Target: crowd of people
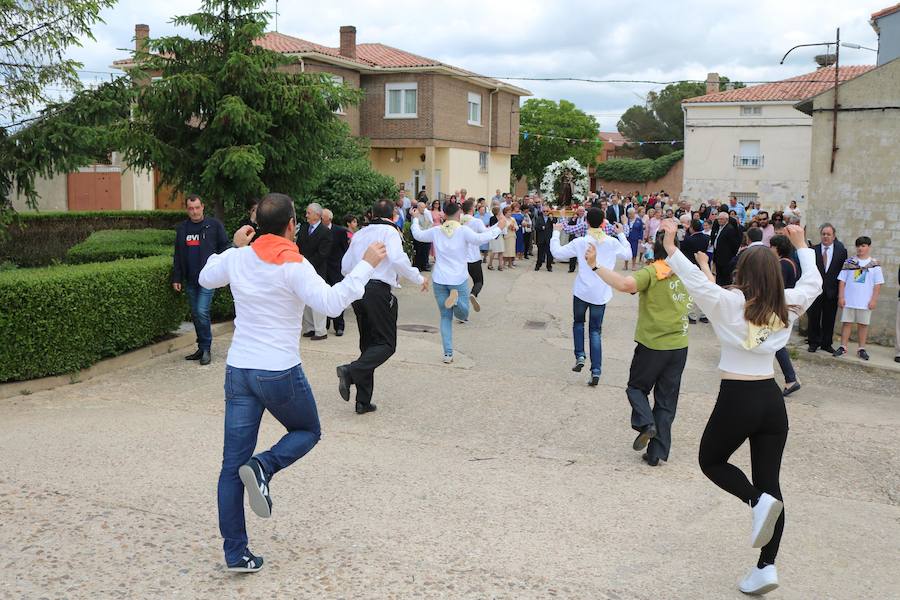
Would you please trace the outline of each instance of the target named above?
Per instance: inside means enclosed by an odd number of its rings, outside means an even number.
[[[313,202],[305,207],[305,222],[298,223],[292,198],[272,193],[250,207],[228,250],[219,222],[204,217],[200,198],[187,199],[188,218],[178,230],[173,287],[188,290],[198,338],[198,352],[185,358],[209,364],[208,304],[216,288],[231,285],[237,317],[226,369],[225,449],[219,484],[219,519],[228,570],[257,572],[263,559],[249,551],[241,498],[245,488],[253,511],[263,517],[271,516],[270,478],[308,452],[321,436],[315,402],[300,363],[298,340],[320,341],[344,333],[343,311],[352,306],[359,334],[359,358],[336,367],[338,395],[349,402],[354,390],[357,414],[374,412],[374,374],[397,350],[398,299],[393,292],[404,279],[435,295],[444,363],[454,362],[453,327],[481,310],[479,295],[486,283],[483,269],[501,271],[517,269],[532,259],[535,272],[564,262],[575,275],[572,291],[573,372],[589,367],[588,386],[597,386],[602,375],[602,326],[606,305],[616,291],[638,295],[632,362],[625,395],[631,407],[630,427],[637,433],[632,445],[653,468],[668,460],[691,324],[710,323],[721,347],[721,389],[700,442],[700,468],[711,481],[749,505],[752,515],[751,546],[761,550],[758,562],[738,585],[744,593],[763,594],[779,586],[775,562],[785,520],[778,473],[788,431],[784,398],[801,388],[786,347],[795,321],[808,312],[808,350],[846,354],[853,324],[857,325],[859,359],[868,360],[865,335],[884,280],[878,261],[871,257],[872,239],[859,236],[851,258],[831,223],[819,226],[820,243],[808,241],[796,203],[771,213],[753,202],[701,203],[696,210],[686,201],[674,201],[666,194],[592,193],[582,204],[560,209],[535,194],[519,198],[498,191],[490,200],[468,197],[466,189],[431,203],[423,191],[415,198],[379,199],[364,216],[346,215],[338,225],[330,211]],[[266,409],[288,429],[285,437],[269,450],[254,454],[257,428]],[[752,481],[728,460],[747,439],[751,449]],[[834,324],[839,307],[842,324],[839,347],[832,348]],[[776,360],[784,373],[784,387],[776,385],[773,365]],[[405,234],[411,237],[412,257],[404,248]]]

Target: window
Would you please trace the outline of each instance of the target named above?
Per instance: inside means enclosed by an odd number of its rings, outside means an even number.
[[[332,83],[336,86],[343,86],[344,80],[342,76],[331,74]],[[345,115],[344,107],[339,105],[334,112],[339,115]]]
[[[739,145],[739,154],[734,157],[734,166],[740,168],[761,168],[763,165],[763,157],[760,152],[760,140],[740,140]]]
[[[479,154],[479,170],[482,172],[488,172],[488,152],[482,151]]]
[[[473,93],[469,92],[468,95],[468,124],[472,125],[481,126],[481,106],[482,98],[480,94]]]
[[[760,116],[762,112],[762,106],[750,105],[740,106],[741,112],[740,112],[741,116]]]
[[[417,83],[411,82],[409,83],[389,83],[385,85],[385,118],[417,118]]]

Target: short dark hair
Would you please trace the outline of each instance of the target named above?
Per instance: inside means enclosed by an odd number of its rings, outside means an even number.
[[[795,250],[793,245],[788,237],[784,235],[775,235],[770,240],[770,246],[775,249],[781,258],[790,258]]]
[[[393,219],[395,205],[393,201],[385,199],[379,200],[373,205],[371,211],[374,218]]]
[[[866,245],[870,246],[872,245],[872,241],[870,237],[866,236],[859,236],[855,241],[855,246],[858,247],[862,245]]]
[[[199,195],[195,194],[190,194],[185,197],[185,205],[190,202],[193,201],[200,201],[202,205],[202,200]]]
[[[467,199],[462,205],[462,209],[464,213],[468,213],[473,207],[475,202],[471,199]]]
[[[702,222],[698,219],[693,219],[691,222],[690,226],[693,231],[698,232],[702,231],[703,227],[703,226]]]
[[[452,202],[448,202],[444,208],[444,212],[446,217],[451,217],[459,211],[460,207],[458,203]]]
[[[761,228],[752,228],[747,230],[746,234],[750,242],[758,242],[762,241],[763,237],[763,232]]]
[[[604,217],[604,213],[601,209],[591,207],[587,212],[587,219],[588,225],[592,228],[597,228],[601,226],[603,222]]]
[[[657,232],[654,242],[654,247],[653,251],[655,260],[663,260],[668,255],[664,244],[665,232],[661,230]],[[674,242],[676,247],[680,246],[679,242],[676,235]]]
[[[345,226],[349,225],[354,219],[359,219],[356,215],[349,213],[343,217],[343,222]]]
[[[284,233],[291,219],[297,220],[293,200],[289,195],[278,193],[269,193],[261,199],[257,207],[257,223],[259,228],[258,235],[272,234],[280,236]]]
[[[253,209],[253,208],[258,206],[259,202],[259,198],[253,197],[246,201],[245,206],[245,208],[248,212]]]

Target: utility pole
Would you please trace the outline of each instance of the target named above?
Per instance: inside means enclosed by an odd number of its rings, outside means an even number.
[[[837,28],[836,35],[836,46],[835,69],[833,103],[833,129],[832,150],[830,168],[830,173],[834,172],[836,153],[838,149],[837,142],[837,127],[839,103],[838,101],[839,85],[839,67],[840,45],[840,28]]]

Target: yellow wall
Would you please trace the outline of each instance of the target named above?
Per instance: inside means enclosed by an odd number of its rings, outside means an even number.
[[[397,184],[404,183],[407,190],[412,190],[413,170],[420,170],[425,171],[426,165],[421,159],[421,155],[425,153],[425,147],[420,148],[404,148],[399,150],[403,155],[400,161],[394,161],[395,150],[388,148],[371,148],[369,157],[373,167],[377,171],[393,178]]]

